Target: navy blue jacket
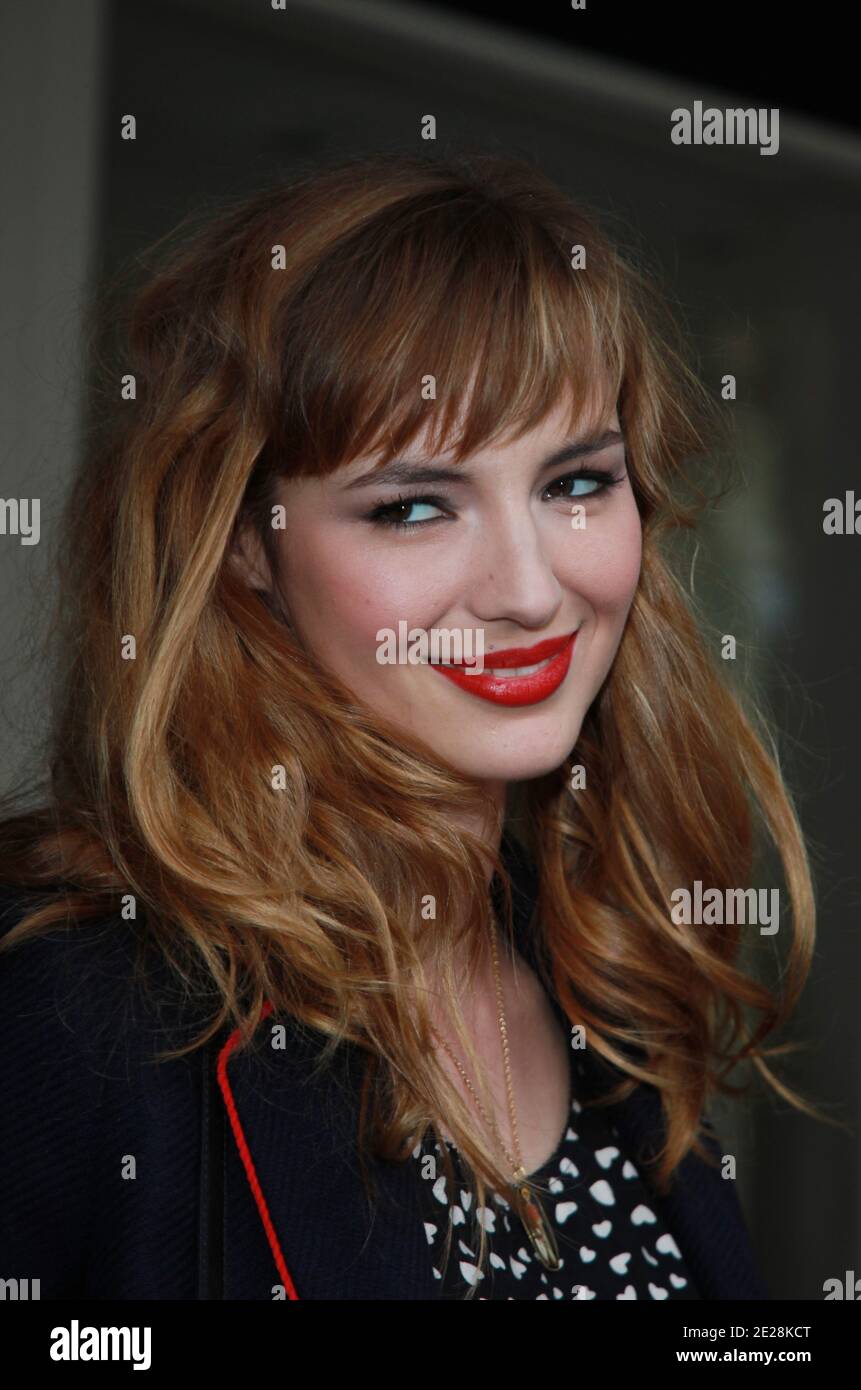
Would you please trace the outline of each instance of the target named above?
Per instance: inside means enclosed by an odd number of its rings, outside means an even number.
[[[40,1279],[42,1299],[270,1300],[284,1296],[283,1281],[215,1071],[227,1034],[182,1059],[156,1063],[154,1052],[198,1033],[200,999],[184,999],[138,924],[114,916],[20,943],[0,959],[0,1278]],[[433,1277],[414,1164],[372,1160],[378,1205],[369,1207],[355,1145],[361,1053],[345,1046],[330,1070],[311,1076],[321,1038],[287,1020],[287,1047],[271,1047],[273,1016],[260,1026],[253,1045],[223,1066],[274,1236],[300,1299],[438,1299],[441,1283]],[[733,1182],[690,1153],[680,1166],[670,1195],[652,1200],[682,1251],[701,1297],[709,1299],[769,1299],[759,1276]],[[662,1119],[658,1092],[641,1084],[629,1099],[606,1112],[625,1150],[641,1168],[660,1143]],[[505,851],[515,888],[515,927],[519,952],[537,964],[528,928],[535,891],[534,869],[508,841]],[[0,935],[21,918],[20,894],[6,889],[0,898]],[[607,1089],[609,1072],[583,1051],[589,1087]],[[129,983],[138,947],[147,963],[147,987]],[[571,1028],[551,994],[562,1023]]]

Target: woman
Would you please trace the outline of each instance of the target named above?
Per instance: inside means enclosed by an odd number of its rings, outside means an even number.
[[[3,826],[4,931],[0,975],[6,1066],[3,1079],[4,1264],[41,1276],[41,1296],[184,1298],[767,1298],[707,1110],[741,1060],[802,1108],[767,1066],[764,1039],[793,1012],[813,950],[813,904],[804,846],[777,765],[721,674],[662,551],[664,533],[694,521],[689,472],[714,412],[682,361],[649,283],[554,185],[523,164],[493,157],[442,161],[384,156],[329,168],[237,202],[178,240],[132,299],[116,417],[80,472],[66,518],[59,619],[65,643],[45,808],[8,814]],[[702,885],[720,896],[747,886],[759,817],[780,855],[790,899],[783,994],[777,998],[741,967],[757,926],[679,921],[678,893]]]

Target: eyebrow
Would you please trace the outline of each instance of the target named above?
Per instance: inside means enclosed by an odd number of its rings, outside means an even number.
[[[396,459],[381,467],[372,468],[344,486],[344,491],[349,491],[370,485],[432,483],[444,482],[467,484],[474,481],[474,476],[459,466],[453,468],[441,466],[425,460],[412,461]],[[568,441],[542,460],[538,470],[543,472],[562,463],[596,454],[625,441],[624,436],[619,430],[609,429],[599,436]]]

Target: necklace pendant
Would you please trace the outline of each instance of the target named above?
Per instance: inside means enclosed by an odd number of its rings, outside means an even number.
[[[555,1235],[538,1197],[527,1184],[519,1184],[516,1189],[519,1197],[518,1210],[520,1218],[532,1247],[541,1264],[549,1270],[558,1270],[561,1266]]]

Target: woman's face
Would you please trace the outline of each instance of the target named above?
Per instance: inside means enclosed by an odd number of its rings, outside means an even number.
[[[515,442],[493,446],[455,465],[446,454],[422,461],[420,445],[408,449],[394,478],[374,470],[372,458],[358,458],[324,479],[281,480],[277,500],[285,506],[285,529],[278,531],[278,594],[300,641],[368,707],[417,737],[462,774],[493,784],[530,779],[559,767],[573,751],[585,715],[614,660],[640,573],[641,523],[626,469],[618,418],[587,420],[571,435],[567,411],[559,406],[544,423]],[[439,665],[381,661],[377,655],[405,657],[408,639],[435,629],[463,634],[479,653],[482,632],[484,675],[444,674]],[[577,634],[556,656],[521,650],[494,678],[494,657]],[[400,651],[383,643],[384,630],[405,634]],[[455,646],[441,652],[442,662],[456,661],[462,654]],[[539,663],[546,658],[532,678],[510,674]],[[567,447],[568,458],[552,459]]]

